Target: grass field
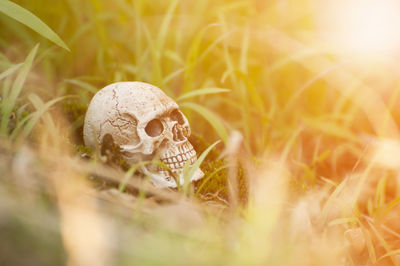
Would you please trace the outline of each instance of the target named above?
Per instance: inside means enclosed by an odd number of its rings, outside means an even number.
[[[400,131],[400,69],[397,63],[400,55],[400,9],[397,1],[237,0],[164,1],[126,0],[60,0],[56,1],[0,0],[0,237],[0,265],[330,265],[400,265]],[[178,103],[191,124],[192,134],[191,140],[199,155],[209,151],[201,166],[206,176],[192,185],[187,184],[177,189],[157,189],[122,161],[117,152],[104,156],[84,146],[82,135],[84,117],[89,101],[100,88],[117,81],[143,81],[156,85]]]

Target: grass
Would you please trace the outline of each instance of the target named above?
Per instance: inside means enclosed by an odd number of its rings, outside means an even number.
[[[133,265],[388,265],[400,263],[399,228],[398,222],[400,197],[398,171],[399,80],[395,64],[382,56],[375,59],[343,56],[340,52],[319,41],[317,28],[319,11],[315,1],[301,0],[289,4],[285,0],[264,1],[142,1],[66,0],[53,2],[20,0],[0,2],[0,86],[1,90],[0,115],[0,231],[5,243],[0,249],[0,264],[11,265]],[[84,147],[82,138],[83,120],[89,100],[101,88],[113,82],[130,80],[144,81],[158,86],[181,106],[192,127],[191,141],[200,157],[195,167],[201,167],[206,177],[190,185],[186,183],[178,189],[156,189],[135,173],[139,165],[129,166],[121,158],[118,147],[109,146],[104,153]],[[195,169],[185,167],[186,178],[190,178]],[[155,161],[146,163],[163,165]]]

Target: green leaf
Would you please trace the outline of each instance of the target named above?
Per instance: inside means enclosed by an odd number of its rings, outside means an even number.
[[[202,88],[204,89],[200,89],[192,91],[191,91],[182,95],[177,98],[177,101],[181,101],[181,100],[197,96],[211,94],[215,94],[220,93],[227,92],[231,91],[229,89],[221,88]]]
[[[227,164],[216,169],[204,179],[199,187],[197,188],[196,193],[195,195],[198,196],[202,192],[204,187],[208,182],[210,180],[218,173],[222,170],[228,168]]]
[[[211,125],[215,130],[220,138],[222,139],[224,143],[227,143],[228,137],[228,133],[220,118],[215,115],[215,114],[204,107],[194,103],[189,102],[185,102],[180,104],[181,107],[188,108],[196,112],[205,118]]]
[[[98,90],[96,87],[86,82],[80,80],[74,79],[64,79],[65,82],[78,86],[87,91],[91,93],[96,94]]]
[[[161,24],[159,33],[157,37],[157,48],[158,48],[162,51],[168,35],[169,30],[173,16],[175,10],[179,3],[179,0],[175,0],[170,2],[170,4],[167,11]]]
[[[71,51],[68,47],[55,32],[50,29],[47,25],[36,16],[32,13],[24,8],[8,0],[0,0],[0,12],[1,12],[27,26],[41,35],[46,38],[68,51]]]
[[[125,190],[126,186],[133,175],[141,166],[145,166],[145,165],[153,163],[150,161],[143,161],[135,164],[127,171],[119,185],[118,189],[121,193],[122,192]]]
[[[2,118],[0,128],[0,133],[3,135],[7,134],[8,128],[9,117],[15,105],[17,99],[22,89],[29,71],[32,67],[33,61],[37,52],[39,45],[36,45],[31,51],[27,57],[24,63],[13,84],[9,95],[7,95],[7,98],[1,106],[1,113]]]
[[[192,177],[196,171],[200,166],[205,159],[206,157],[209,153],[220,141],[221,140],[218,140],[207,148],[200,156],[193,165],[189,168],[189,164],[187,163],[186,163],[183,171],[184,173],[185,182],[184,185],[186,188],[184,190],[186,193],[188,184],[189,184]]]
[[[10,67],[6,70],[4,72],[0,73],[0,81],[5,78],[11,75],[20,68],[23,64],[24,63],[19,63],[21,64],[17,64]]]
[[[37,110],[33,113],[31,118],[27,123],[24,128],[23,131],[24,136],[27,137],[31,132],[36,124],[46,111],[53,105],[58,102],[68,98],[71,98],[73,96],[64,96],[53,99],[45,103],[35,94],[31,93],[28,97],[31,102]]]

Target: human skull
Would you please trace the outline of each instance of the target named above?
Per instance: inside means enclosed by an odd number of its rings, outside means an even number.
[[[150,177],[151,182],[157,187],[176,187],[177,185],[173,176],[179,178],[179,183],[184,184],[183,169],[185,163],[192,164],[197,160],[196,153],[188,139],[191,133],[189,123],[175,102],[157,87],[143,82],[118,82],[107,86],[96,93],[90,103],[85,117],[84,130],[84,139],[85,145],[94,148],[102,145],[103,140],[107,135],[111,136],[115,144],[119,146],[124,160],[130,165],[145,161],[150,161],[154,159],[159,159],[171,169],[169,170],[147,164],[140,166],[140,170],[146,175]],[[198,168],[190,181],[201,179],[205,174]]]

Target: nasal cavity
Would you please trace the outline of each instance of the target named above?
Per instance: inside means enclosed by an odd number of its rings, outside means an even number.
[[[173,127],[172,132],[173,130],[173,140],[176,141],[181,141],[185,140],[185,137],[183,133],[183,127],[179,124],[175,124]]]

